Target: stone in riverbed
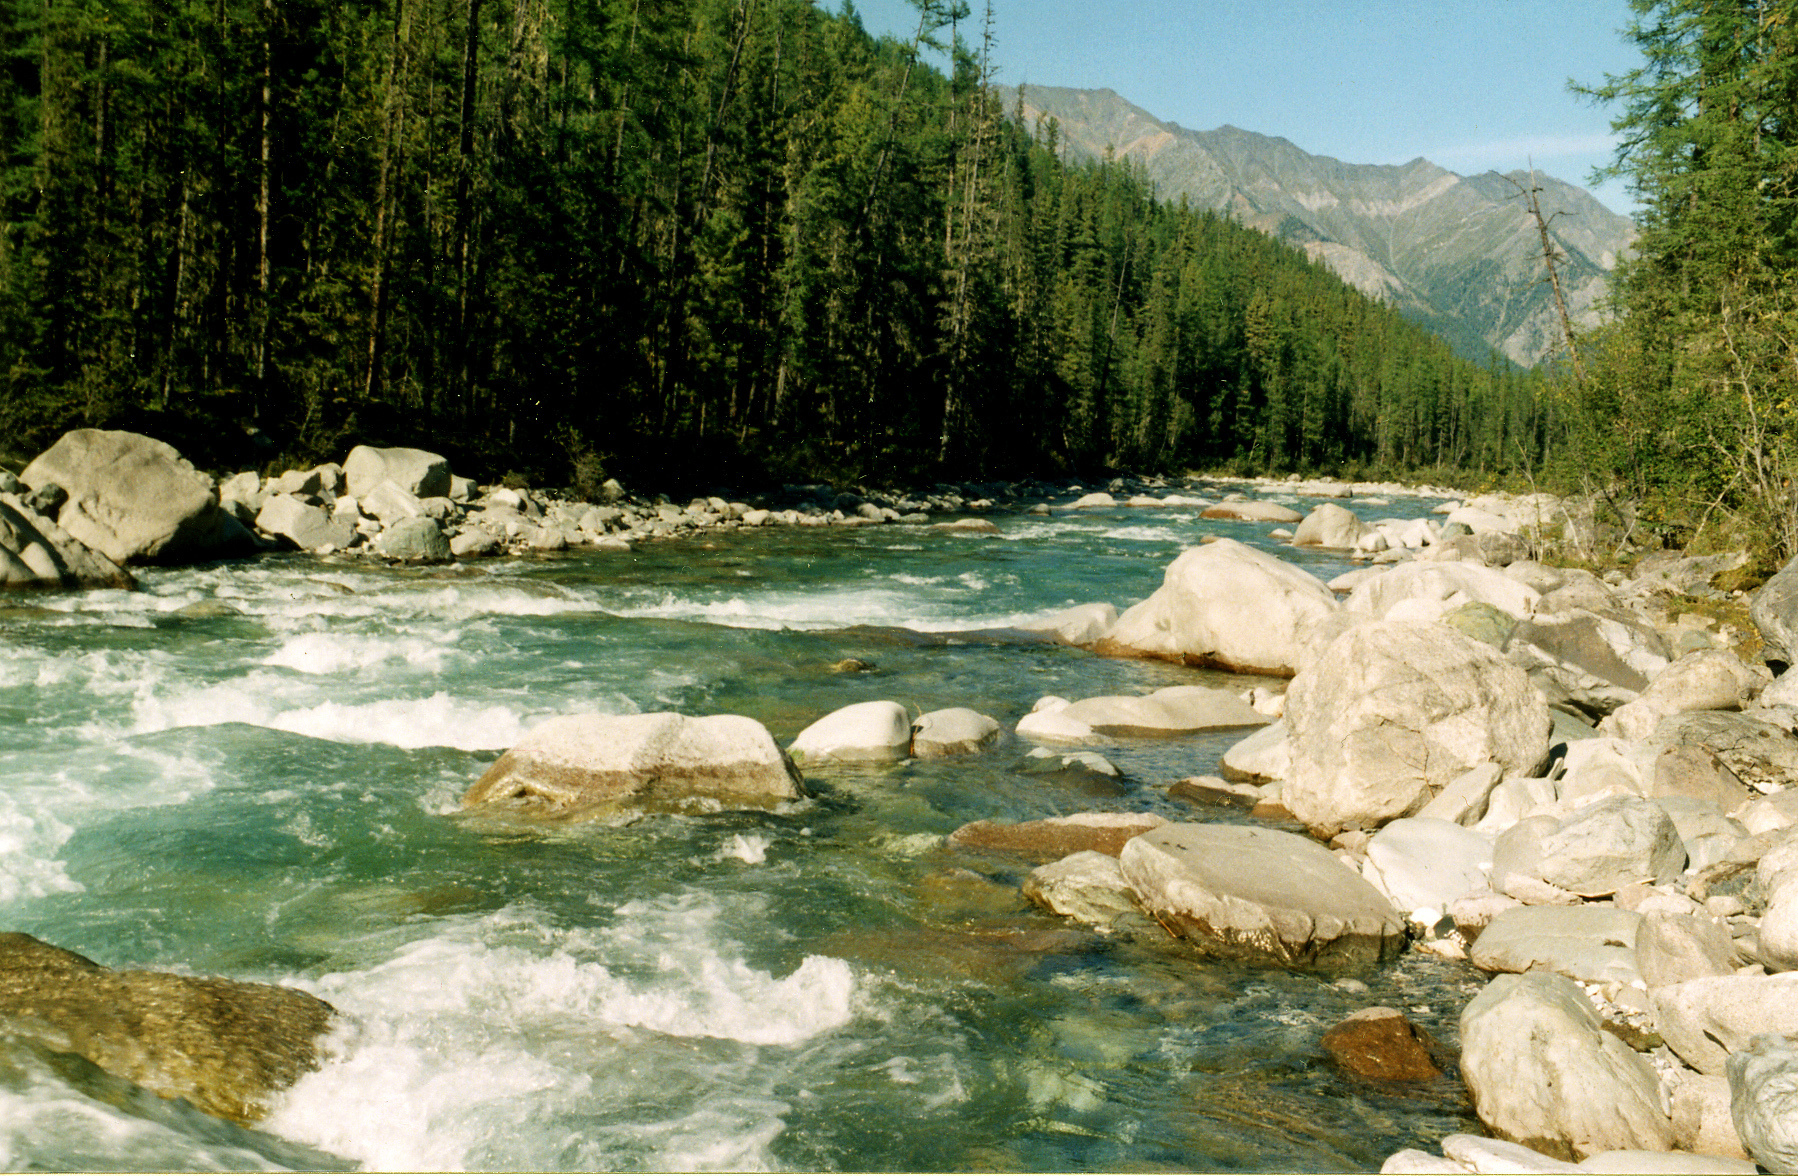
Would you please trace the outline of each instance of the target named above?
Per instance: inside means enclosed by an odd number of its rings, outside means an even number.
[[[1601,1027],[1600,1019],[1584,992],[1570,979],[1547,972],[1499,975],[1468,1004],[1461,1015],[1461,1070],[1479,1118],[1493,1135],[1566,1161],[1617,1149],[1667,1151],[1672,1145],[1672,1121],[1663,1109],[1660,1081],[1648,1060]]]
[[[1130,840],[1120,856],[1122,869],[1144,908],[1206,955],[1291,966],[1352,969],[1391,958],[1403,950],[1405,921],[1385,897],[1322,846],[1299,835],[1262,827],[1200,824],[1168,824]]]
[[[579,820],[642,812],[702,813],[737,809],[766,810],[806,795],[801,775],[760,722],[742,716],[722,715],[695,718],[667,712],[635,715],[578,714],[554,718],[534,728],[487,770],[462,799],[466,807],[497,806],[532,816]]]
[[[819,719],[800,732],[788,749],[794,760],[803,764],[827,761],[850,762],[877,762],[904,759],[908,753],[911,740],[911,721],[904,707],[893,701],[870,701],[843,707]]]
[[[55,1052],[76,1054],[108,1072],[170,1099],[184,1099],[204,1112],[246,1125],[264,1116],[270,1098],[319,1065],[318,1040],[334,1019],[331,1006],[297,989],[225,979],[143,971],[116,971],[22,933],[0,933],[0,1027]]]
[[[1001,727],[994,719],[967,708],[950,708],[924,713],[912,726],[912,754],[920,758],[932,758],[977,753],[998,739]]]
[[[1122,874],[1117,857],[1094,850],[1082,850],[1036,869],[1023,882],[1022,891],[1027,899],[1046,910],[1109,931],[1120,920],[1139,913],[1132,890]]]
[[[1652,992],[1657,1025],[1668,1046],[1688,1065],[1703,1074],[1723,1074],[1729,1053],[1745,1047],[1757,1033],[1773,1032],[1788,1036],[1798,1035],[1798,974],[1758,975],[1740,973],[1696,979],[1659,988]]]
[[[212,478],[200,473],[170,445],[135,433],[80,428],[67,433],[23,470],[20,481],[36,490],[54,484],[68,493],[55,520],[69,535],[120,565],[136,562],[164,563],[217,557],[251,549],[254,540],[234,515],[219,506]]]
[[[452,547],[436,521],[426,517],[401,519],[382,532],[376,544],[377,551],[388,558],[410,562],[443,562],[452,558]]]
[[[1771,1033],[1757,1035],[1727,1059],[1726,1068],[1731,1091],[1732,1116],[1740,1138],[1748,1153],[1762,1166],[1775,1173],[1798,1172],[1798,1053],[1787,1038]]]
[[[1083,851],[1093,851],[1117,857],[1131,839],[1164,826],[1167,820],[1155,814],[1093,812],[1015,823],[980,820],[963,825],[947,837],[949,847],[1014,854],[1038,861],[1055,861]]]
[[[1297,523],[1303,521],[1304,516],[1288,507],[1275,503],[1257,500],[1234,502],[1225,502],[1205,508],[1200,514],[1201,518],[1258,522]]]
[[[1263,728],[1227,749],[1220,760],[1220,773],[1227,781],[1259,785],[1284,780],[1291,774],[1291,755],[1289,735],[1283,718]]]
[[[1316,507],[1300,523],[1293,535],[1292,542],[1294,546],[1318,546],[1335,549],[1352,548],[1368,529],[1352,511],[1333,503],[1324,503]]]
[[[1292,769],[1282,798],[1295,817],[1323,837],[1351,828],[1372,829],[1394,818],[1417,812],[1454,779],[1481,763],[1498,763],[1508,776],[1529,776],[1547,757],[1551,724],[1545,703],[1520,670],[1488,646],[1439,624],[1376,620],[1351,629],[1336,639],[1320,659],[1295,678],[1288,692],[1284,722],[1290,734]]]
[[[1323,1034],[1320,1043],[1342,1069],[1358,1076],[1383,1081],[1426,1081],[1442,1076],[1433,1056],[1443,1049],[1430,1035],[1413,1024],[1400,1010],[1384,1007],[1373,1007],[1358,1011]]]
[[[42,587],[55,588],[135,588],[135,578],[111,560],[76,540],[54,522],[30,508],[17,494],[0,493],[0,588]]]
[[[1485,835],[1445,820],[1425,818],[1403,818],[1386,825],[1368,841],[1363,876],[1391,900],[1397,909],[1408,914],[1432,908],[1438,917],[1456,899],[1486,888],[1493,851],[1492,841]]]
[[[1115,606],[1108,603],[1091,603],[1074,606],[1018,626],[1026,631],[1049,633],[1060,643],[1077,646],[1089,646],[1106,637],[1117,622],[1118,614]]]
[[[348,547],[354,539],[355,529],[348,519],[337,519],[321,508],[290,494],[283,493],[269,496],[256,517],[255,525],[267,534],[284,537],[302,550],[312,550],[329,544],[339,549]]]
[[[1573,906],[1521,906],[1502,911],[1492,918],[1471,948],[1471,962],[1485,972],[1519,973],[1543,969],[1582,982],[1638,984],[1642,981],[1637,962],[1637,941],[1643,916],[1631,911],[1593,905]]]
[[[1095,736],[1151,737],[1180,735],[1199,731],[1266,725],[1270,720],[1230,691],[1197,686],[1174,686],[1161,689],[1145,696],[1098,696],[1059,706],[1042,706],[1018,726],[1020,734],[1055,742],[1088,742]]]
[[[1303,635],[1314,623],[1337,610],[1335,595],[1320,581],[1299,568],[1233,540],[1223,539],[1184,552],[1167,567],[1162,585],[1147,599],[1122,613],[1109,635],[1094,647],[1107,655],[1149,657],[1240,672],[1290,676],[1298,670]]]
[[[361,500],[384,481],[391,481],[408,494],[419,499],[451,495],[452,483],[448,461],[439,455],[412,448],[377,448],[357,445],[350,453],[342,466],[348,494]]]

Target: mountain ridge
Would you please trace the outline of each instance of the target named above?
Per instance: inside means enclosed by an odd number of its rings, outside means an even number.
[[[1530,171],[1459,176],[1420,155],[1402,164],[1358,164],[1310,153],[1283,137],[1264,135],[1229,124],[1201,132],[1156,117],[1109,89],[1087,90],[1025,85],[1021,96],[1025,120],[1055,119],[1064,151],[1073,158],[1098,158],[1106,152],[1140,162],[1164,199],[1185,198],[1296,245],[1366,294],[1389,301],[1408,316],[1447,338],[1463,354],[1482,361],[1491,349],[1526,367],[1535,364],[1560,346],[1559,320],[1542,268],[1538,230],[1517,187],[1530,185]],[[1609,276],[1634,237],[1635,225],[1577,186],[1536,171],[1534,178],[1556,247],[1565,256],[1559,272],[1575,325],[1596,326]],[[1017,87],[1001,92],[1009,108],[1019,100]]]

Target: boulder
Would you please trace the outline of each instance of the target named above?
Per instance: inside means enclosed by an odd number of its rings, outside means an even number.
[[[370,488],[356,499],[363,514],[380,520],[383,524],[390,524],[405,519],[427,517],[423,501],[392,480],[386,480]]]
[[[1316,546],[1341,549],[1352,548],[1368,530],[1353,512],[1334,503],[1323,503],[1316,507],[1300,523],[1293,535],[1292,543],[1296,546]]]
[[[1115,606],[1107,603],[1091,603],[1075,606],[1019,626],[1026,631],[1049,633],[1060,643],[1076,646],[1090,646],[1107,636],[1119,618]]]
[[[1648,795],[1654,798],[1683,798],[1714,805],[1720,813],[1732,812],[1753,800],[1753,794],[1715,753],[1704,747],[1679,745],[1664,748],[1654,759]]]
[[[1798,1173],[1798,1053],[1787,1038],[1769,1033],[1757,1035],[1727,1059],[1726,1072],[1731,1092],[1732,1117],[1744,1149],[1764,1168],[1775,1173]]]
[[[595,819],[645,812],[703,813],[739,809],[766,810],[805,796],[802,776],[761,723],[743,716],[721,715],[695,718],[667,712],[635,715],[578,714],[553,718],[533,728],[484,773],[463,798],[464,806],[498,806],[530,816],[560,819]]]
[[[1168,686],[1145,696],[1102,696],[1076,701],[1058,712],[1064,720],[1082,723],[1101,736],[1171,736],[1201,731],[1266,725],[1269,720],[1232,691],[1198,686]]]
[[[425,517],[400,519],[382,532],[376,544],[377,551],[388,558],[410,562],[443,562],[452,558],[452,550],[449,542],[436,521]]]
[[[1032,749],[1013,765],[1011,770],[1022,775],[1037,777],[1049,777],[1078,783],[1099,784],[1109,787],[1117,787],[1114,782],[1121,776],[1120,770],[1102,755],[1091,751],[1070,751],[1039,747]]]
[[[411,496],[419,499],[451,495],[452,483],[448,461],[440,455],[409,448],[376,448],[358,445],[348,455],[342,468],[347,493],[361,500],[383,482],[390,481]]]
[[[1487,604],[1517,621],[1530,615],[1539,597],[1533,589],[1495,569],[1463,562],[1439,563],[1405,564],[1356,587],[1344,605],[1349,611],[1378,619],[1387,618],[1402,608],[1405,620],[1436,620],[1449,611],[1470,603]]]
[[[1681,1068],[1668,1074],[1665,1080],[1672,1114],[1676,1146],[1685,1151],[1741,1161],[1746,1159],[1746,1154],[1733,1121],[1729,1080],[1725,1075],[1707,1075]]]
[[[843,707],[819,719],[801,731],[788,749],[794,760],[802,764],[828,761],[849,762],[877,762],[903,759],[908,754],[911,736],[911,722],[904,707],[893,701],[870,701]]]
[[[349,546],[354,540],[356,532],[352,523],[346,519],[336,519],[323,509],[289,493],[277,493],[267,499],[255,519],[256,527],[267,534],[285,538],[303,550],[311,550],[328,545],[341,549]]]
[[[1185,551],[1167,567],[1162,585],[1152,596],[1122,613],[1109,636],[1095,646],[1098,653],[1149,657],[1240,672],[1289,676],[1296,672],[1304,630],[1338,608],[1333,593],[1313,576],[1299,568],[1233,540],[1223,539]]]
[[[1288,692],[1284,722],[1290,734],[1292,772],[1282,798],[1295,817],[1325,837],[1348,828],[1374,828],[1388,820],[1417,812],[1452,780],[1479,764],[1492,762],[1514,775],[1529,775],[1547,758],[1550,723],[1547,707],[1521,671],[1488,646],[1438,624],[1376,620],[1341,635],[1317,663],[1295,678]]]
[[[55,521],[72,537],[118,564],[175,562],[216,557],[252,548],[251,537],[234,515],[219,506],[212,479],[200,473],[170,445],[134,433],[81,428],[66,434],[22,471],[20,481],[36,490],[53,484],[68,493]]]
[[[930,758],[977,753],[998,739],[1001,727],[994,719],[967,708],[950,708],[925,713],[912,726],[911,753],[920,758]]]
[[[1722,649],[1705,649],[1686,654],[1659,672],[1637,698],[1619,707],[1600,724],[1600,730],[1631,740],[1648,740],[1661,720],[1676,714],[1715,710],[1730,711],[1742,709],[1758,695],[1770,679],[1741,661],[1733,651]]]
[[[1502,767],[1490,762],[1477,765],[1456,777],[1419,811],[1418,818],[1449,821],[1465,826],[1475,826],[1485,814],[1490,796],[1502,779]]]
[[[1756,1033],[1771,1032],[1792,1036],[1798,1033],[1798,973],[1772,976],[1739,973],[1696,979],[1661,987],[1652,991],[1657,1026],[1668,1046],[1690,1067],[1704,1074],[1724,1074],[1727,1055],[1746,1046]]]
[[[1366,843],[1363,876],[1391,900],[1396,909],[1411,915],[1426,910],[1434,912],[1427,921],[1434,923],[1454,900],[1488,887],[1487,869],[1492,861],[1493,844],[1486,836],[1449,821],[1425,818],[1399,818],[1381,829]]]
[[[1577,906],[1520,906],[1499,912],[1488,923],[1472,946],[1470,960],[1485,972],[1516,974],[1540,969],[1583,982],[1640,985],[1642,978],[1637,965],[1637,943],[1643,916],[1633,912],[1605,906],[1585,905]]]
[[[1541,837],[1539,858],[1528,872],[1554,886],[1588,898],[1604,897],[1634,882],[1667,883],[1677,878],[1685,867],[1686,853],[1673,821],[1660,806],[1636,796],[1616,796],[1593,802],[1570,815],[1552,832]]]
[[[1114,856],[1093,850],[1083,850],[1033,870],[1022,885],[1022,892],[1028,900],[1049,911],[1104,930],[1110,930],[1122,919],[1139,913],[1132,890],[1122,874],[1118,859]]]
[[[1649,990],[1700,978],[1733,974],[1735,953],[1727,925],[1709,917],[1660,911],[1644,913],[1635,938],[1637,970]]]
[[[1751,1176],[1759,1171],[1750,1161],[1709,1154],[1696,1154],[1681,1151],[1663,1152],[1634,1149],[1619,1149],[1590,1156],[1578,1165],[1578,1170],[1591,1173],[1613,1173],[1647,1176],[1691,1174],[1695,1176]]]
[[[1029,713],[1022,717],[1016,726],[1017,735],[1047,743],[1101,745],[1109,744],[1111,740],[1099,734],[1088,724],[1077,719],[1065,717],[1064,713],[1072,704],[1070,700],[1057,696],[1046,696],[1037,700]]]
[[[1518,622],[1517,618],[1492,605],[1476,601],[1471,601],[1446,610],[1439,619],[1442,623],[1466,635],[1501,650]]]
[[[956,848],[1013,854],[1037,861],[1054,861],[1089,850],[1116,858],[1131,839],[1167,824],[1166,819],[1155,814],[1093,812],[1015,823],[980,820],[962,826],[948,836],[947,844]]]
[[[1226,780],[1237,783],[1264,784],[1287,779],[1291,769],[1291,752],[1287,728],[1283,719],[1263,728],[1227,749],[1220,759],[1220,773]]]
[[[1070,504],[1072,508],[1080,509],[1112,507],[1118,505],[1117,500],[1108,492],[1093,492],[1085,494]]]
[[[1740,781],[1761,792],[1777,792],[1798,784],[1798,738],[1787,728],[1743,714],[1719,711],[1704,711],[1672,716],[1660,722],[1648,742],[1658,750],[1682,746],[1701,747],[1713,753]]]
[[[135,578],[112,560],[75,539],[54,522],[31,508],[24,500],[14,493],[0,493],[0,588],[44,587],[49,588],[108,588],[129,589],[136,586]]]
[[[1359,1010],[1323,1034],[1319,1044],[1343,1070],[1360,1077],[1384,1081],[1426,1081],[1442,1075],[1432,1055],[1442,1053],[1442,1047],[1427,1033],[1416,1026],[1399,1010],[1386,1007],[1374,1007]]]
[[[1499,975],[1468,1004],[1461,1015],[1461,1072],[1481,1121],[1493,1135],[1566,1161],[1620,1148],[1666,1152],[1672,1145],[1671,1119],[1662,1108],[1661,1084],[1647,1059],[1604,1030],[1593,1006],[1573,980],[1546,971]]]
[[[1228,501],[1205,508],[1200,514],[1200,518],[1258,522],[1291,523],[1301,522],[1305,516],[1294,510],[1276,503],[1261,501]]]
[[[1798,557],[1785,565],[1755,593],[1750,609],[1750,619],[1761,637],[1763,658],[1778,671],[1798,661]]]
[[[1686,852],[1688,873],[1698,872],[1726,858],[1749,833],[1741,823],[1724,815],[1716,802],[1677,795],[1656,796],[1653,801],[1672,819]]]
[[[1323,846],[1299,835],[1264,827],[1204,824],[1168,824],[1130,840],[1120,856],[1121,866],[1142,907],[1204,955],[1291,966],[1354,969],[1394,957],[1403,949],[1405,924],[1388,900]]]
[[[1637,697],[1669,662],[1669,653],[1661,637],[1649,626],[1617,614],[1600,614],[1582,608],[1551,614],[1542,612],[1518,625],[1505,645],[1506,654],[1526,671],[1552,705],[1571,705],[1594,717],[1606,715]],[[1541,608],[1549,607],[1546,597]]]
[[[84,957],[18,932],[0,934],[0,1024],[7,1032],[59,1054],[76,1054],[103,1070],[169,1099],[184,1099],[203,1112],[246,1125],[264,1116],[271,1098],[320,1064],[319,1040],[335,1016],[329,1004],[296,989],[210,977],[108,969]]]

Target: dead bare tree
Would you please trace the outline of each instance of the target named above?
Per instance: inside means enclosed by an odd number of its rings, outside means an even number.
[[[1534,221],[1540,237],[1541,251],[1539,255],[1546,271],[1546,277],[1552,289],[1562,328],[1564,340],[1576,378],[1583,382],[1584,373],[1557,265],[1567,258],[1556,248],[1549,228],[1555,218],[1564,215],[1560,210],[1546,218],[1541,210],[1539,195],[1544,190],[1537,181],[1537,175],[1532,162],[1530,168],[1530,182],[1527,188],[1508,175],[1502,176],[1525,198],[1527,210]]]

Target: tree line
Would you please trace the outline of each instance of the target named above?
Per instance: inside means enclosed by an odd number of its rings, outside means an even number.
[[[1567,399],[1497,358],[1481,366],[1273,239],[1212,213],[1158,200],[1140,170],[1111,158],[1074,166],[1063,161],[1056,128],[1002,108],[991,85],[992,21],[955,0],[919,0],[909,37],[870,37],[849,2],[833,14],[806,0],[0,0],[0,434],[24,454],[75,424],[144,427],[224,467],[248,429],[285,463],[336,458],[353,442],[424,444],[455,456],[459,469],[582,486],[608,473],[654,482],[828,476],[880,481],[1199,466],[1261,471],[1535,470],[1569,428]]]

